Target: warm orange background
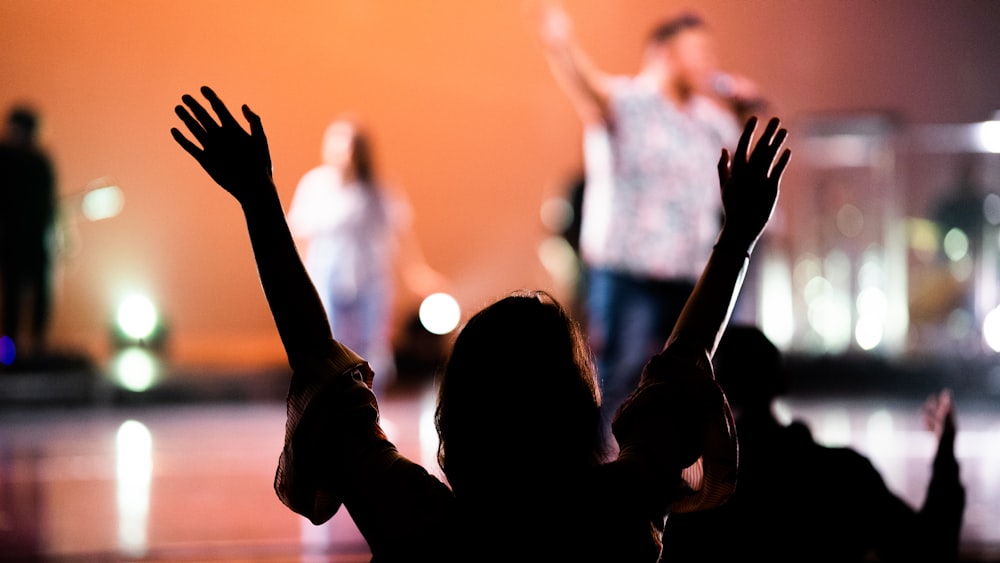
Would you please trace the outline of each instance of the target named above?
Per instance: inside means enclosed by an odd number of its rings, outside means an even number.
[[[179,362],[281,361],[280,348],[257,279],[238,206],[171,140],[168,129],[178,123],[172,109],[182,94],[209,83],[233,106],[247,102],[264,118],[282,198],[287,207],[298,178],[317,161],[321,131],[332,117],[348,109],[365,117],[374,131],[378,164],[386,179],[409,193],[416,212],[416,232],[431,263],[452,279],[466,311],[517,287],[551,287],[554,283],[537,261],[536,246],[546,234],[538,216],[541,201],[558,192],[579,163],[579,123],[549,74],[518,0],[367,0],[313,1],[211,0],[0,0],[0,105],[31,99],[44,111],[45,140],[56,159],[69,227],[66,252],[60,262],[53,339],[57,346],[82,347],[103,359],[114,305],[127,290],[147,291],[160,303],[171,329],[171,354]],[[693,4],[716,29],[723,66],[756,79],[793,130],[796,117],[818,111],[890,108],[919,123],[979,121],[999,108],[1000,3],[988,1],[711,0]],[[693,5],[675,0],[566,1],[582,42],[601,66],[613,71],[635,71],[642,35],[656,20]],[[105,221],[86,223],[75,208],[73,194],[101,176],[115,177],[127,195],[123,214]],[[403,308],[413,306],[413,296],[403,296]]]

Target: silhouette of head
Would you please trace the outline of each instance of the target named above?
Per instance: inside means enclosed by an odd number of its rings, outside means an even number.
[[[718,383],[723,389],[732,408],[743,411],[769,408],[772,400],[786,391],[787,384],[784,373],[784,360],[781,352],[770,340],[761,329],[756,326],[736,323],[727,327],[720,341],[713,359],[713,365]]]
[[[437,460],[458,496],[492,495],[510,489],[521,490],[527,481],[546,487],[546,478],[599,463],[604,457],[599,393],[592,360],[578,325],[552,297],[544,292],[517,292],[491,304],[472,317],[457,336],[441,378],[435,421],[440,440]],[[524,471],[524,459],[532,460],[532,471]]]
[[[23,105],[12,108],[8,114],[7,125],[7,141],[16,144],[29,144],[34,141],[38,126],[39,118],[37,112],[32,108]]]

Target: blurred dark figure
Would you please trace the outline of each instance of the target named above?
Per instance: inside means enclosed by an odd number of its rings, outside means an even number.
[[[0,282],[2,286],[2,326],[0,332],[12,339],[21,357],[43,355],[46,350],[46,338],[50,320],[53,237],[56,216],[55,179],[54,169],[50,158],[37,141],[39,117],[35,110],[25,106],[14,108],[9,112],[0,153]]]
[[[844,447],[825,447],[815,442],[807,426],[799,421],[785,426],[772,415],[772,399],[786,391],[782,353],[757,327],[732,324],[723,335],[714,360],[717,377],[727,396],[735,416],[739,446],[739,473],[736,490],[724,506],[700,513],[670,515],[664,530],[665,561],[766,561],[771,562],[956,561],[966,496],[954,451],[956,428],[949,391],[930,397],[924,407],[928,427],[940,436],[924,506],[915,510],[889,490],[873,464],[857,451]]]

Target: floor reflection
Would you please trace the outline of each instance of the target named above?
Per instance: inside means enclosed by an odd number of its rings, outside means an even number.
[[[0,416],[0,559],[79,561],[368,561],[367,547],[345,511],[337,514],[332,521],[318,528],[284,508],[273,493],[272,482],[284,431],[284,405],[278,401],[120,407],[4,408]],[[824,443],[851,445],[868,454],[891,488],[916,506],[922,502],[934,449],[934,438],[922,428],[919,401],[908,399],[791,397],[777,405],[782,418],[803,418]],[[956,446],[968,495],[963,541],[964,559],[971,561],[1000,561],[1000,419],[994,402],[957,397],[959,432]],[[432,392],[389,396],[383,403],[383,425],[402,451],[437,473]]]

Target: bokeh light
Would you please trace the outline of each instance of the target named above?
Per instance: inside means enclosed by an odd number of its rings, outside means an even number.
[[[445,293],[434,293],[424,299],[419,308],[418,315],[421,323],[425,329],[434,334],[443,335],[452,332],[458,325],[461,316],[459,304],[452,296]]]
[[[117,322],[120,329],[125,335],[136,340],[143,340],[149,338],[157,327],[158,315],[155,307],[150,299],[142,295],[134,294],[124,299],[119,306],[117,314]]]
[[[960,260],[966,256],[969,250],[969,239],[966,233],[962,230],[958,228],[951,228],[946,234],[943,241],[943,248],[946,255],[951,261],[956,262]]]
[[[992,153],[1000,153],[1000,121],[985,121],[978,125],[978,138],[980,146],[985,150]]]
[[[120,386],[130,391],[141,392],[148,390],[156,381],[158,363],[155,357],[147,350],[137,347],[132,347],[124,350],[117,356],[114,365],[114,374]]]
[[[92,221],[97,221],[113,217],[120,213],[124,204],[124,197],[121,189],[115,185],[109,185],[89,191],[83,198],[82,205],[82,211],[85,217]]]
[[[983,323],[983,336],[988,346],[995,352],[1000,352],[1000,306],[990,311],[985,317]]]

